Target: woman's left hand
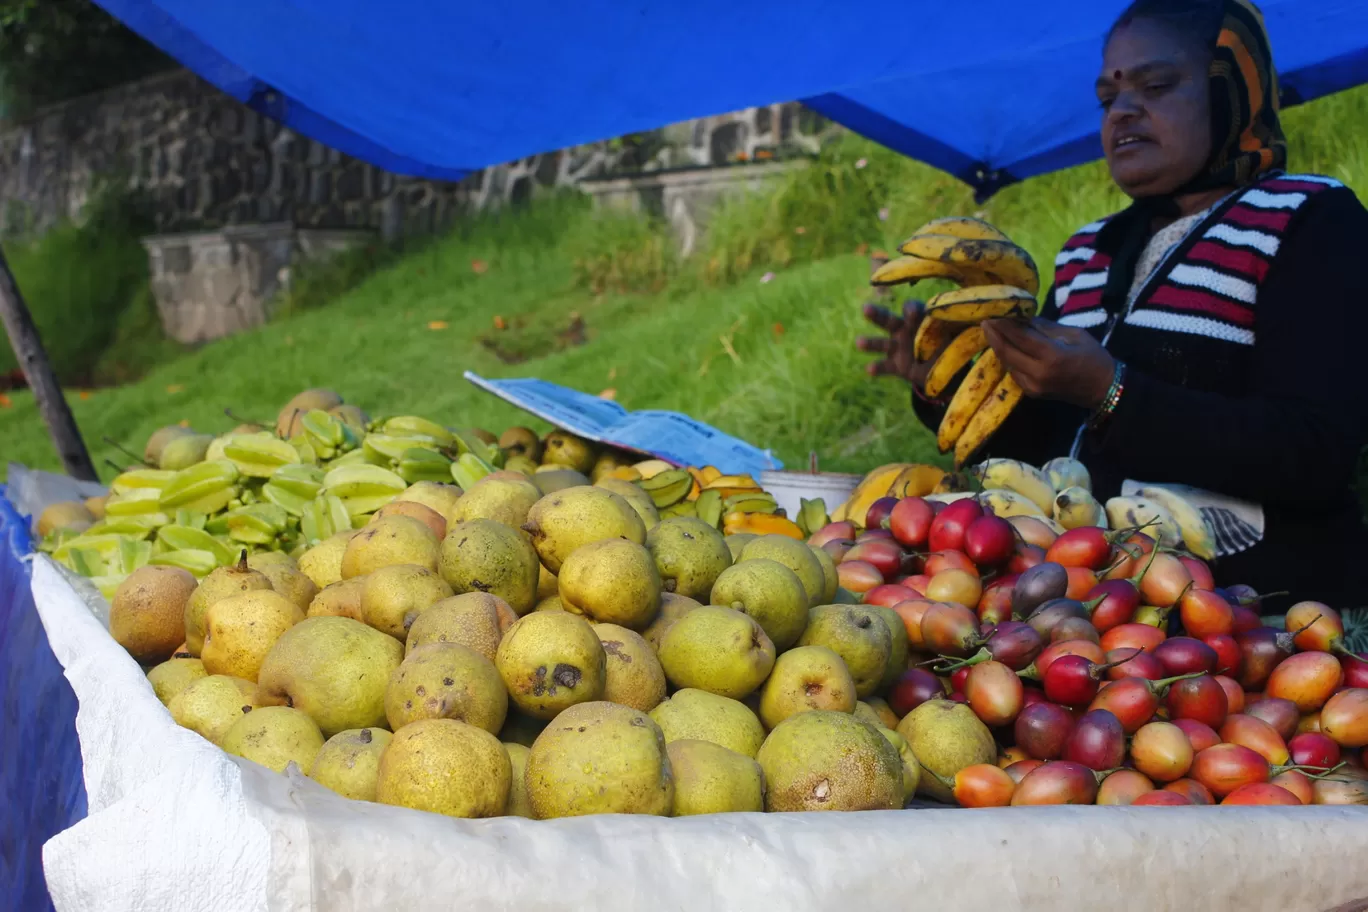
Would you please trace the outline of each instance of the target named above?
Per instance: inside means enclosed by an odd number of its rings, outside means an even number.
[[[1028,397],[1060,400],[1088,409],[1095,409],[1102,404],[1112,383],[1116,361],[1087,330],[1064,326],[1039,317],[1028,321],[1009,319],[990,320],[983,324],[989,344]]]

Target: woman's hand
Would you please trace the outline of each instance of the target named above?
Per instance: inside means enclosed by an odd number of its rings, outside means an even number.
[[[1113,381],[1116,361],[1091,334],[1083,329],[1064,326],[1039,317],[1028,321],[1009,319],[990,320],[984,323],[985,334],[991,346],[1027,396],[1059,400],[1091,410],[1101,406]]]
[[[857,339],[857,348],[864,352],[884,355],[881,359],[868,364],[866,369],[870,376],[898,376],[921,390],[930,363],[917,361],[914,354],[914,341],[924,313],[923,303],[910,299],[903,304],[902,315],[898,316],[883,307],[871,303],[864,306],[864,316],[870,322],[887,332],[887,338],[863,336]]]

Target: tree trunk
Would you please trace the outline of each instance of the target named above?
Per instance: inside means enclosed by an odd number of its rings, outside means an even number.
[[[70,476],[82,480],[97,481],[98,477],[77,426],[52,369],[33,321],[4,256],[0,250],[0,318],[20,366],[32,391],[66,471]]]

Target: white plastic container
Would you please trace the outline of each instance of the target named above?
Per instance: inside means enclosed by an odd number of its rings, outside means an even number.
[[[773,495],[779,505],[790,519],[796,519],[803,499],[823,499],[829,515],[848,499],[861,479],[861,476],[841,473],[819,473],[784,471],[764,471],[758,479],[762,487]]]

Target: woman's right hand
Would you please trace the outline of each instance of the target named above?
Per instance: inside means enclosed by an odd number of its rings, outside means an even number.
[[[864,336],[857,338],[857,348],[864,352],[882,355],[881,359],[868,364],[866,369],[870,376],[897,376],[912,384],[918,391],[922,389],[930,364],[916,360],[914,353],[914,341],[924,313],[924,307],[921,301],[909,300],[903,304],[901,317],[883,307],[871,303],[864,306],[864,315],[867,320],[887,333],[886,337]]]

